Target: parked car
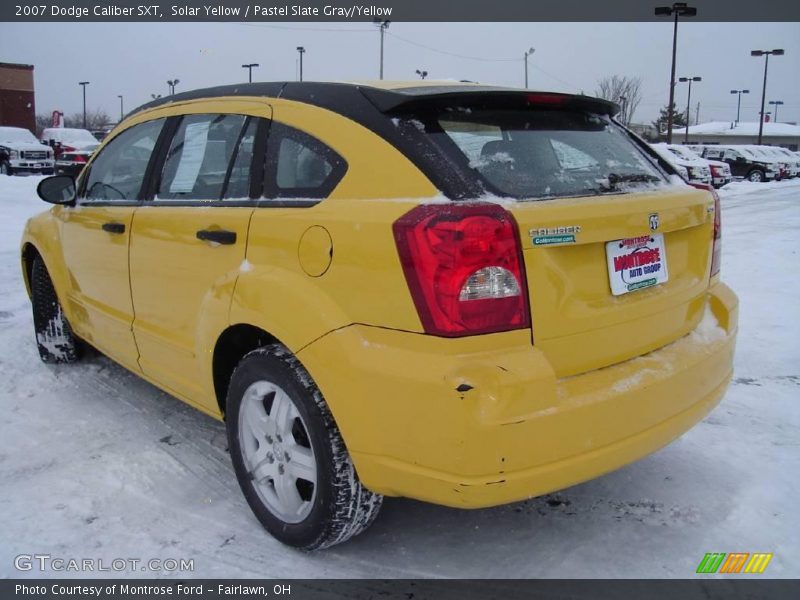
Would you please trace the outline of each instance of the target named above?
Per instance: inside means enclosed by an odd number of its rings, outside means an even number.
[[[746,148],[755,156],[760,157],[764,160],[773,161],[779,171],[776,180],[786,179],[790,177],[790,168],[785,156],[778,154],[769,146],[747,145]]]
[[[22,128],[1,126],[0,131],[0,174],[9,175],[20,173],[27,173],[52,175],[54,171],[53,151],[48,147],[41,144],[29,130]]]
[[[678,146],[662,143],[658,143],[650,145],[662,158],[676,165],[680,165],[686,169],[688,174],[688,181],[692,183],[700,183],[708,185],[712,184],[712,177],[710,168],[707,161],[689,151],[685,151]]]
[[[731,377],[738,313],[736,295],[720,280],[721,208],[713,187],[684,184],[665,160],[613,119],[617,105],[587,96],[541,93],[458,83],[418,82],[359,85],[305,82],[241,84],[188,92],[151,102],[127,117],[95,153],[77,181],[63,175],[42,180],[38,194],[56,206],[28,221],[21,247],[24,278],[32,301],[36,344],[43,362],[74,362],[87,343],[171,394],[226,423],[231,460],[245,498],[264,527],[285,544],[313,550],[342,542],[370,526],[387,494],[464,508],[486,507],[530,498],[604,474],[659,449],[698,422],[719,402]]]
[[[99,141],[86,129],[72,128],[47,128],[42,133],[41,139],[43,143],[49,145],[54,149],[57,160],[63,152],[72,152],[77,150],[92,151],[96,149],[99,145]]]
[[[724,161],[729,165],[734,178],[743,178],[752,182],[770,181],[780,177],[780,168],[777,161],[755,154],[746,146],[710,145],[703,147],[702,158]]]
[[[686,161],[702,161],[708,166],[711,178],[711,183],[715,188],[719,188],[731,182],[733,178],[729,165],[722,161],[702,158],[701,154],[688,147],[690,146],[673,144],[667,146],[669,150]]]
[[[58,158],[55,164],[57,173],[62,174],[69,175],[75,178],[79,175],[81,171],[86,165],[94,150],[71,150],[69,151],[63,151]]]
[[[777,146],[755,146],[758,148],[774,157],[784,165],[784,173],[783,177],[788,178],[796,178],[800,172],[800,160],[790,151],[784,148]]]

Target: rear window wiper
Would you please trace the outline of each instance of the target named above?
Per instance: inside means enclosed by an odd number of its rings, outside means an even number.
[[[650,174],[644,173],[628,173],[624,174],[610,173],[606,177],[612,187],[618,183],[637,182],[661,182],[660,178]]]

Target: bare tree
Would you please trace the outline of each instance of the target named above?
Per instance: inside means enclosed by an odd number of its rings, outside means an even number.
[[[102,109],[99,108],[92,111],[87,111],[86,118],[86,129],[91,130],[101,130],[110,126],[113,122],[109,115]],[[79,128],[83,128],[83,113],[76,113],[65,117],[65,127]]]
[[[641,100],[641,78],[616,75],[602,78],[598,82],[598,87],[595,92],[596,96],[615,102],[621,106],[621,111],[618,118],[625,124],[630,124],[634,114]]]

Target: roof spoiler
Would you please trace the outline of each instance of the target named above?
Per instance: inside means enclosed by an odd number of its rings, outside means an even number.
[[[619,113],[621,107],[613,102],[591,96],[546,92],[539,92],[509,88],[467,85],[461,86],[430,86],[389,90],[364,86],[360,87],[361,93],[382,113],[411,112],[415,109],[437,107],[453,107],[497,109],[522,109],[531,107],[576,110],[587,110],[591,112],[613,116]]]

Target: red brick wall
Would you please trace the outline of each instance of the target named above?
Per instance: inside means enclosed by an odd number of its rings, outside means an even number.
[[[7,126],[23,127],[35,132],[35,112],[33,67],[29,65],[19,65],[4,63],[0,63],[0,125]]]

